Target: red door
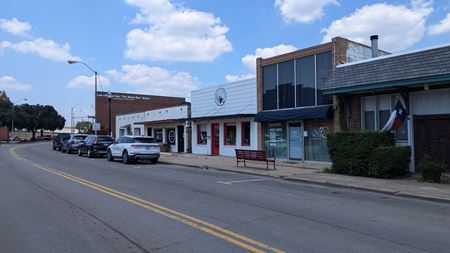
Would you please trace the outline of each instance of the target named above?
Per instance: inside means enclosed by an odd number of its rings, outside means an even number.
[[[214,155],[219,155],[219,140],[220,142],[219,135],[219,124],[211,124],[211,130],[212,134],[211,139],[211,154]]]

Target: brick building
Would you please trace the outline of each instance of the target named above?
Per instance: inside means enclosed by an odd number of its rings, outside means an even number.
[[[97,92],[95,104],[96,112],[96,122],[100,123],[104,133],[108,133],[112,132],[114,136],[116,132],[115,126],[116,124],[116,115],[157,109],[174,106],[178,105],[185,102],[185,98],[164,96],[147,95],[123,93],[111,93],[111,131],[109,128],[109,109],[108,92]]]
[[[330,42],[265,59],[257,58],[257,113],[255,121],[259,122],[258,127],[258,140],[259,148],[280,159],[310,161],[329,161],[328,150],[326,144],[326,137],[327,133],[339,130],[339,125],[334,124],[333,96],[323,93],[325,82],[338,64],[358,61],[372,57],[372,47],[367,46],[341,37],[335,37]],[[379,54],[388,54],[383,51],[379,51]]]
[[[335,96],[338,107],[339,116],[335,118],[336,123],[344,130],[350,131],[357,130],[380,131],[387,123],[397,103],[402,104],[408,116],[400,127],[394,131],[397,146],[412,146],[412,162],[411,171],[415,171],[415,167],[425,154],[431,155],[434,160],[447,165],[450,171],[450,46],[446,45],[426,49],[378,57],[358,62],[339,65],[328,80],[324,92]]]

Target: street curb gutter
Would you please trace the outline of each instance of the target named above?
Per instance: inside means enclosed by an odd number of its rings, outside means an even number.
[[[194,168],[205,169],[205,168],[220,171],[251,175],[257,176],[261,176],[275,178],[287,181],[296,182],[300,182],[319,185],[359,190],[395,196],[423,200],[444,203],[450,203],[450,199],[441,198],[437,198],[428,196],[417,195],[396,191],[392,191],[377,189],[367,188],[355,186],[338,184],[329,182],[324,182],[298,178],[294,178],[287,176],[278,176],[280,177],[264,174],[255,173],[244,171],[238,171],[226,169],[221,168],[197,165],[181,164],[172,162],[162,161],[161,160],[160,164],[168,164],[185,166]]]

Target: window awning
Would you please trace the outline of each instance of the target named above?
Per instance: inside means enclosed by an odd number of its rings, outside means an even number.
[[[318,106],[302,108],[288,109],[284,110],[268,111],[259,112],[255,118],[255,122],[275,122],[280,121],[301,120],[324,119],[333,117],[332,109],[332,105],[327,105],[323,106]]]

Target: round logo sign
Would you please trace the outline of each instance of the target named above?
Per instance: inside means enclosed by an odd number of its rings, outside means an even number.
[[[168,134],[168,138],[169,144],[174,144],[175,142],[175,132],[174,130],[170,130]]]
[[[222,88],[218,88],[215,93],[215,103],[220,106],[224,105],[226,101],[226,93],[224,89]]]

